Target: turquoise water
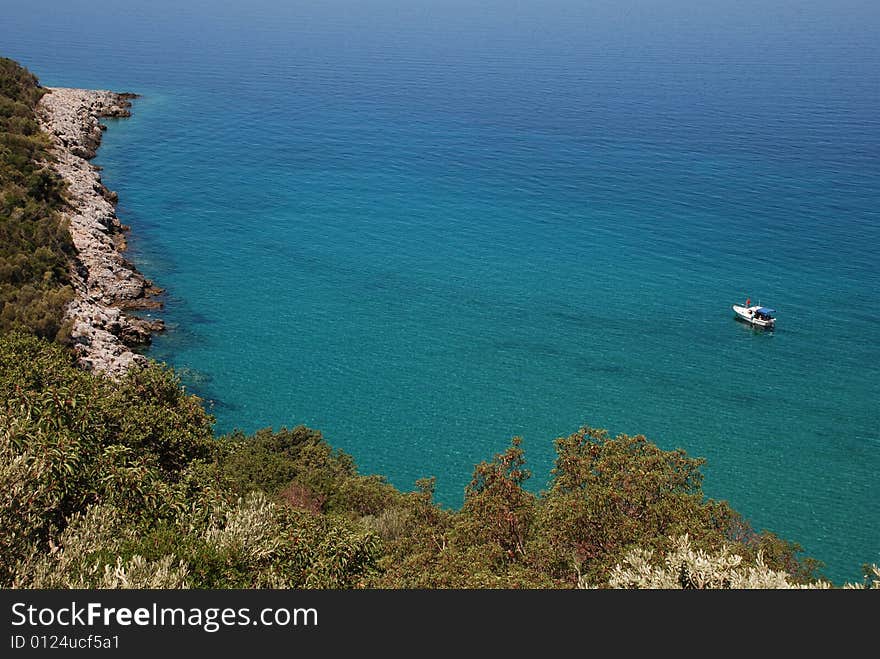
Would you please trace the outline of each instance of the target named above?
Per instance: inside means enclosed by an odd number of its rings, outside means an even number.
[[[382,473],[403,490],[423,476],[436,475],[439,501],[457,507],[474,466],[522,435],[536,490],[547,484],[555,439],[585,424],[635,434],[706,459],[704,490],[828,564],[826,574],[837,582],[861,578],[860,564],[880,561],[880,414],[880,275],[877,258],[880,230],[880,17],[870,2],[739,4],[734,9],[719,3],[507,3],[329,2],[316,9],[263,0],[242,8],[206,3],[113,6],[77,0],[61,8],[45,1],[3,8],[2,53],[30,67],[44,83],[141,92],[131,119],[111,121],[97,160],[120,199],[119,216],[132,227],[131,257],[168,292],[164,313],[170,331],[156,338],[149,355],[179,368],[188,387],[210,401],[219,432],[309,424],[354,457],[363,473]],[[760,334],[734,320],[730,306],[748,297],[778,309],[778,330]]]

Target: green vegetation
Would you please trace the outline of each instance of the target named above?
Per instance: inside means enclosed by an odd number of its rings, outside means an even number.
[[[556,442],[557,458],[549,489],[536,495],[523,488],[529,476],[518,438],[505,451],[476,466],[460,511],[447,510],[432,502],[434,479],[419,480],[415,492],[400,492],[380,477],[359,475],[351,456],[332,449],[318,432],[304,427],[213,437],[212,420],[197,397],[187,394],[171,370],[156,364],[133,370],[120,383],[78,368],[68,348],[24,333],[8,332],[0,337],[0,581],[4,587],[381,588],[570,588],[601,584],[605,587],[650,587],[686,573],[650,566],[650,556],[682,553],[681,536],[687,536],[687,550],[702,556],[722,556],[728,568],[754,564],[764,577],[684,581],[692,586],[742,583],[829,586],[815,580],[816,562],[799,557],[799,548],[767,532],[757,533],[727,504],[703,497],[699,461],[679,451],[663,451],[642,437],[609,437],[605,431],[585,428]]]
[[[197,398],[186,394],[170,371],[157,366],[136,370],[120,383],[78,369],[68,349],[25,334],[9,333],[0,338],[0,493],[0,584],[27,587],[92,587],[135,580],[138,573],[156,587],[183,585],[194,587],[352,587],[363,584],[377,562],[378,537],[339,515],[319,515],[283,503],[283,497],[268,497],[257,490],[268,483],[246,480],[259,471],[243,457],[252,448],[241,439],[213,440],[210,418]],[[279,433],[278,442],[294,446],[289,437],[304,439],[288,459],[282,455],[280,462],[301,470],[315,461],[318,484],[330,492],[342,477],[345,462],[307,432]]]
[[[676,539],[661,560],[655,560],[653,550],[633,549],[624,558],[623,563],[615,566],[608,581],[608,587],[630,589],[781,589],[805,588],[825,589],[834,587],[826,581],[796,582],[787,572],[771,569],[760,552],[753,563],[744,562],[741,556],[724,547],[714,554],[693,548],[689,538],[686,534]],[[876,565],[867,567],[864,582],[860,584],[846,584],[844,588],[880,588],[880,569]],[[582,582],[578,587],[591,588],[587,582]]]
[[[352,457],[331,448],[318,431],[302,427],[214,437],[213,421],[198,398],[186,393],[172,370],[157,364],[134,368],[119,382],[79,369],[70,350],[59,343],[61,310],[70,293],[64,275],[73,248],[56,216],[62,187],[46,166],[46,140],[37,129],[32,110],[41,93],[34,78],[9,60],[0,60],[0,90],[2,214],[0,218],[0,588],[414,588],[761,587],[830,586],[815,579],[819,563],[801,556],[800,548],[767,532],[757,532],[725,503],[704,497],[700,461],[680,451],[663,451],[642,436],[611,436],[589,427],[556,441],[557,460],[548,489],[536,495],[525,487],[530,475],[518,437],[492,459],[476,465],[461,510],[446,510],[433,501],[434,479],[421,479],[413,492],[400,492],[381,477],[359,475]],[[877,586],[880,574],[875,566],[867,570],[865,586]]]
[[[24,329],[48,338],[64,339],[65,331],[62,321],[64,307],[73,296],[68,279],[68,267],[74,250],[71,239],[58,211],[62,204],[62,182],[49,166],[49,138],[40,130],[33,110],[44,92],[33,75],[11,60],[0,57],[0,331],[8,329]]]

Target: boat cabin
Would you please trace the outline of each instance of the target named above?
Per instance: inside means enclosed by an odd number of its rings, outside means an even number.
[[[776,310],[774,309],[763,307],[759,307],[754,310],[754,314],[755,318],[766,321],[773,321]]]

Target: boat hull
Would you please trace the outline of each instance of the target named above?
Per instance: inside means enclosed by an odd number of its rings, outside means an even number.
[[[768,319],[757,317],[754,312],[754,307],[748,307],[737,305],[733,305],[732,308],[735,313],[737,318],[755,327],[766,329],[773,329],[775,326],[775,319],[772,318]]]

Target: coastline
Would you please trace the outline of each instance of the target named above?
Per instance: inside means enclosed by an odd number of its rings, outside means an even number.
[[[127,248],[125,237],[129,228],[121,223],[116,214],[117,195],[106,188],[101,180],[100,168],[88,162],[96,155],[105,127],[99,122],[102,117],[130,117],[131,100],[138,95],[111,91],[64,88],[45,88],[49,91],[38,101],[37,114],[42,128],[52,139],[53,168],[66,183],[65,199],[68,205],[64,215],[77,253],[72,260],[70,276],[75,297],[68,305],[64,319],[71,324],[70,335],[79,363],[88,369],[105,373],[114,378],[121,376],[134,365],[146,363],[146,357],[135,352],[136,347],[150,344],[152,333],[165,329],[162,320],[138,318],[126,311],[161,309],[163,303],[157,298],[162,292],[122,255]]]

